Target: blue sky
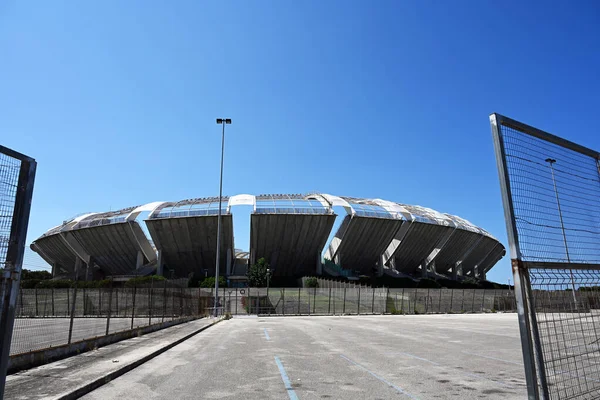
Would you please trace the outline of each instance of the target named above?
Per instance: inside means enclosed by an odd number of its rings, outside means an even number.
[[[220,115],[234,119],[227,132],[224,194],[297,193],[320,191],[341,195],[382,198],[457,214],[486,229],[507,245],[506,234],[488,117],[491,112],[498,112],[599,150],[597,125],[600,59],[600,7],[595,1],[559,2],[425,1],[382,1],[160,2],[146,1],[32,2],[9,0],[0,4],[0,143],[37,158],[38,168],[28,242],[74,214],[120,208],[154,201],[218,195],[220,130],[213,120]],[[488,279],[505,282],[511,275],[507,257],[490,272]],[[31,268],[43,264],[29,254],[25,261]],[[247,247],[247,238],[237,236],[237,247]]]

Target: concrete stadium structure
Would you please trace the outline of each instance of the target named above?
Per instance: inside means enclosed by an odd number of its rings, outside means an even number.
[[[221,273],[229,277],[245,275],[247,266],[264,257],[270,265],[274,276],[294,278],[310,275],[323,275],[349,277],[361,275],[376,275],[428,277],[432,276],[459,279],[466,277],[485,279],[486,274],[505,254],[505,247],[486,231],[457,216],[441,213],[425,207],[407,205],[379,199],[364,199],[317,193],[308,195],[239,195],[223,198],[220,255]],[[155,273],[171,277],[214,276],[216,260],[218,197],[182,200],[178,202],[157,202],[110,212],[84,214],[51,229],[31,244],[31,248],[53,266],[53,276],[85,279],[99,279],[109,276],[147,275]],[[241,257],[234,247],[234,214],[231,209],[237,206],[251,206],[249,257]]]

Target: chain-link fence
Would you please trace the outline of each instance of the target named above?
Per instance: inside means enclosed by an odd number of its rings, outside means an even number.
[[[225,312],[235,315],[252,314],[284,316],[337,315],[391,314],[477,313],[492,312],[516,312],[516,305],[512,291],[508,290],[478,289],[421,289],[417,288],[395,289],[362,287],[346,288],[330,288],[260,288],[224,289],[221,303]],[[213,296],[213,291],[205,290],[201,295],[207,297]]]
[[[0,299],[0,398],[3,398],[5,380],[13,330],[15,307],[18,290],[18,284],[21,271],[35,176],[36,162],[31,158],[4,147],[0,145]]]
[[[600,225],[600,154],[594,151],[497,114],[492,114],[491,121],[508,233],[515,284],[515,292],[519,306],[519,320],[529,397],[533,399],[585,399],[600,398]]]
[[[166,280],[153,280],[144,284],[122,286],[112,282],[107,287],[97,288],[80,287],[53,289],[21,289],[17,301],[16,314],[10,355],[24,353],[77,342],[116,333],[174,321],[183,321],[208,315],[207,309],[213,306],[214,298],[209,295],[203,295],[202,289],[182,288]]]

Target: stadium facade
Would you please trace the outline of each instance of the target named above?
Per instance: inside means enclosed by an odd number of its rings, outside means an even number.
[[[304,276],[322,275],[351,278],[362,275],[404,277],[442,277],[459,280],[468,277],[485,279],[486,274],[505,254],[505,247],[488,232],[459,217],[419,206],[407,205],[379,199],[365,199],[316,193],[307,195],[239,195],[223,198],[220,255],[221,274],[233,279],[245,276],[248,265],[263,257],[267,260],[275,277],[298,278]],[[218,197],[185,200],[177,202],[156,202],[111,212],[83,214],[49,230],[31,244],[31,248],[51,265],[55,277],[93,279],[159,274],[169,277],[202,277],[215,275]],[[234,241],[234,209],[238,206],[251,206],[249,252],[236,251]]]

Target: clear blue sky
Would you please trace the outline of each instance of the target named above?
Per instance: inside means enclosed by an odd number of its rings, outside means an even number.
[[[600,103],[600,7],[596,1],[559,2],[435,1],[305,1],[235,2],[71,1],[33,2],[9,0],[0,4],[0,143],[36,158],[39,164],[27,242],[71,216],[88,211],[103,211],[155,201],[217,195],[220,133],[214,117],[233,117],[227,138],[224,194],[294,193],[321,191],[341,195],[376,197],[428,207],[459,215],[485,228],[507,245],[505,227],[488,117],[496,111],[599,150],[598,118]],[[488,279],[505,282],[511,275],[507,257],[490,272]],[[236,237],[237,247],[247,247],[247,238]],[[26,260],[30,267],[42,264],[31,257]]]

